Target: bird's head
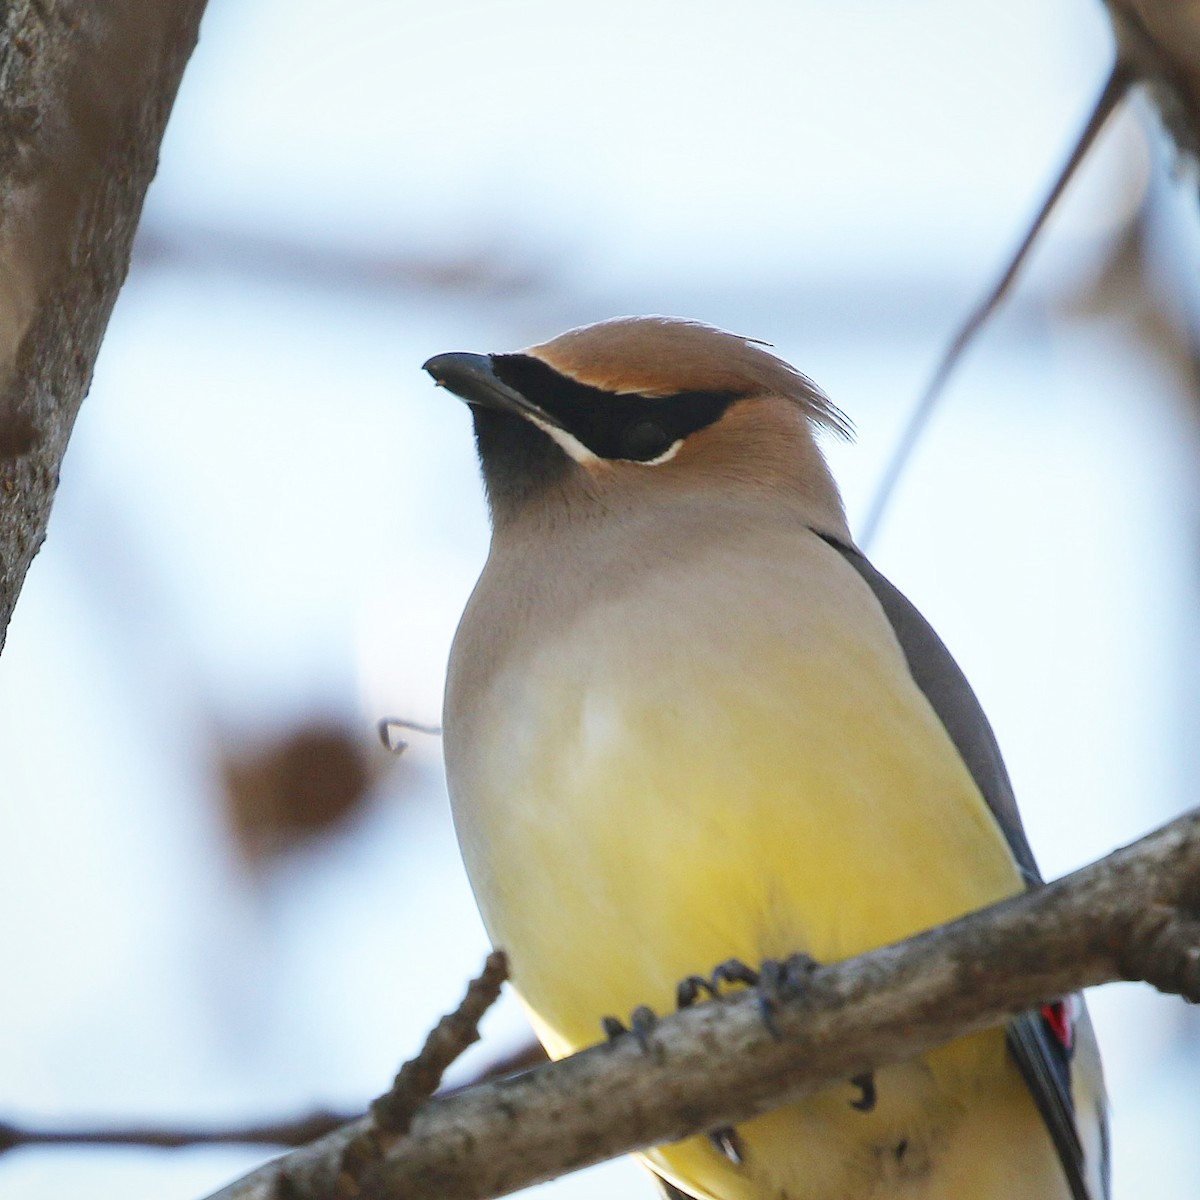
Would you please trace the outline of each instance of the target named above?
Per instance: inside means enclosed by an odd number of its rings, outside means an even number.
[[[693,321],[660,317],[617,318],[569,331],[549,341],[515,353],[485,355],[457,353],[437,355],[423,365],[435,381],[466,401],[472,407],[479,451],[494,519],[498,526],[539,502],[576,490],[611,500],[706,488],[780,489],[805,496],[831,533],[844,528],[841,502],[813,435],[817,426],[847,436],[850,423],[808,378],[768,351],[764,344]]]

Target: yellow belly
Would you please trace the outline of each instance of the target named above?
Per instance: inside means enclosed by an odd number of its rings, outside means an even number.
[[[450,784],[464,854],[489,934],[510,956],[513,981],[551,1055],[560,1056],[600,1040],[603,1015],[626,1017],[639,1004],[670,1010],[677,981],[734,956],[750,964],[800,951],[829,962],[890,942],[1017,892],[1023,885],[1002,835],[938,719],[911,681],[898,647],[885,635],[863,643],[861,614],[834,604],[806,608],[802,630],[725,622],[725,636],[658,651],[653,673],[636,638],[599,661],[592,650],[612,621],[605,613],[496,673],[469,729],[470,748],[450,748]],[[998,1031],[958,1043],[922,1061],[879,1073],[877,1109],[865,1115],[849,1105],[860,1093],[848,1085],[742,1126],[747,1164],[735,1168],[702,1138],[656,1150],[645,1158],[679,1187],[714,1200],[808,1200],[907,1195],[928,1200],[1056,1195],[1038,1190],[974,1190],[970,1164],[989,1138],[1029,1135],[1039,1148],[987,1155],[997,1172],[1051,1149]]]

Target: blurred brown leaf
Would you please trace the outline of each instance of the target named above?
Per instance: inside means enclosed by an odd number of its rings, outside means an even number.
[[[248,860],[255,861],[274,855],[337,826],[360,807],[379,770],[369,753],[368,746],[354,731],[332,722],[313,721],[284,732],[276,740],[226,753],[222,763],[226,806],[231,826],[240,849]]]

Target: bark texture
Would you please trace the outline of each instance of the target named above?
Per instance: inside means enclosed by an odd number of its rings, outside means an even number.
[[[800,987],[773,996],[775,1040],[764,1025],[758,994],[744,991],[663,1019],[653,1030],[645,1051],[631,1035],[524,1074],[432,1100],[415,1113],[408,1135],[389,1147],[384,1158],[354,1182],[362,1200],[486,1200],[629,1151],[738,1122],[838,1081],[899,1061],[1085,986],[1125,979],[1145,979],[1161,989],[1200,1000],[1200,814],[1199,808],[1144,839],[1060,881],[901,943],[812,973]],[[210,1200],[327,1200],[337,1193],[345,1145],[371,1127],[365,1119],[269,1164],[219,1192]]]
[[[0,648],[27,570],[44,537],[62,459],[117,294],[127,272],[133,238],[168,116],[185,66],[196,41],[205,0],[0,0]]]
[[[1180,150],[1200,162],[1200,0],[1105,0],[1117,40],[1119,57],[1146,83],[1167,127]]]

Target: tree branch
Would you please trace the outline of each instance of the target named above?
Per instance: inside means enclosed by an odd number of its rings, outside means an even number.
[[[301,1116],[218,1126],[144,1125],[113,1126],[96,1121],[71,1127],[43,1128],[0,1119],[0,1155],[16,1149],[34,1146],[136,1146],[164,1149],[185,1148],[202,1145],[248,1145],[294,1147],[303,1146],[358,1119],[366,1107],[365,1103],[352,1111],[313,1110]],[[546,1063],[547,1057],[539,1043],[529,1042],[491,1061],[468,1081],[436,1092],[440,1096],[451,1096],[484,1082],[515,1074]]]
[[[742,1121],[855,1075],[901,1061],[1080,988],[1118,980],[1147,980],[1162,990],[1200,1000],[1200,813],[1199,808],[1136,843],[1047,886],[887,948],[813,971],[802,988],[769,997],[779,1041],[765,1027],[759,994],[740,992],[663,1019],[653,1030],[647,1054],[630,1035],[531,1072],[430,1101],[416,1113],[409,1132],[360,1181],[364,1200],[485,1200],[624,1153]],[[210,1200],[321,1200],[331,1196],[343,1147],[364,1128],[357,1123],[266,1165],[215,1194]]]
[[[1105,0],[1117,43],[1118,58],[1148,87],[1165,125],[1181,151],[1200,163],[1200,0]]]
[[[939,361],[889,457],[867,511],[858,540],[865,550],[872,545],[896,488],[959,361],[1010,290],[1045,223],[1109,117],[1135,83],[1145,84],[1178,150],[1200,165],[1200,0],[1105,0],[1116,41],[1117,56],[1109,77],[1073,149],[1046,198],[998,279],[962,322]]]
[[[13,0],[0,6],[0,648],[29,564],[41,544],[70,431],[91,377],[100,342],[128,266],[133,237],[173,100],[197,35],[205,0]]]
[[[428,1036],[419,1054],[401,1067],[389,1091],[371,1103],[367,1118],[359,1126],[360,1131],[341,1147],[335,1188],[335,1200],[350,1200],[360,1194],[364,1178],[383,1161],[389,1149],[408,1132],[414,1115],[436,1090],[446,1069],[479,1037],[478,1024],[497,998],[508,975],[507,959],[503,951],[492,951],[482,973],[472,981],[463,1000],[454,1012],[445,1016]]]
[[[140,1126],[110,1127],[39,1128],[0,1120],[0,1154],[26,1147],[98,1146],[103,1147],[149,1147],[163,1149],[175,1149],[203,1145],[302,1146],[356,1119],[356,1114],[315,1111],[299,1118],[233,1126],[200,1128]]]
[[[1043,228],[1111,116],[1124,99],[1135,79],[1132,67],[1122,58],[1118,58],[1064,163],[1042,203],[997,279],[964,319],[944,351],[887,460],[857,540],[864,552],[870,550],[895,492],[960,360],[1011,290]]]

